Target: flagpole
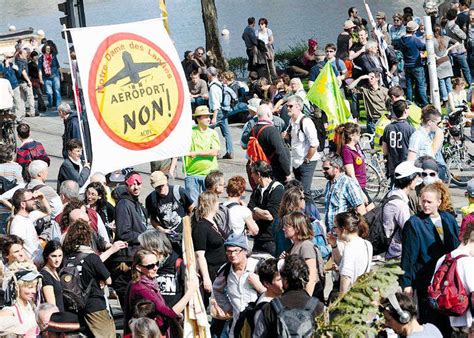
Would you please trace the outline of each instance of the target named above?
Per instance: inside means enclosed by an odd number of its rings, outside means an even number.
[[[73,90],[73,94],[76,107],[76,108],[79,107],[79,101],[78,94],[76,90],[76,85],[77,85],[76,81],[72,67],[72,61],[69,50],[69,42],[66,25],[63,25],[63,30],[66,43],[68,57],[70,68],[70,73],[72,82]],[[83,146],[83,153],[84,159],[87,164],[88,161],[86,147],[85,140],[82,123],[81,115],[82,114],[78,112],[79,128],[81,139]]]
[[[364,0],[364,4],[368,15],[369,20],[374,30],[375,35],[376,35],[381,57],[382,64],[384,68],[385,68],[387,72],[390,71],[390,70],[387,58],[385,51],[386,51],[386,47],[383,44],[383,34],[378,28],[376,24],[369,6],[366,0]]]

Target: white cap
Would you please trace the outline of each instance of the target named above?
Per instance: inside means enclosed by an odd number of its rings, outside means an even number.
[[[39,36],[43,36],[44,37],[45,36],[45,32],[44,31],[40,29],[40,30],[37,31],[37,33]]]
[[[395,179],[400,179],[411,176],[416,173],[420,174],[424,171],[420,168],[415,166],[413,162],[411,161],[405,161],[401,163],[395,168]]]

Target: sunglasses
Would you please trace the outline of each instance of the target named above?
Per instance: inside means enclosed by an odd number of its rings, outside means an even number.
[[[325,53],[331,53],[335,52],[335,50],[326,50]]]
[[[327,171],[331,169],[331,167],[322,167],[323,172],[324,171]]]
[[[156,267],[158,267],[159,263],[157,261],[156,263],[152,263],[147,265],[143,265],[141,264],[139,265],[147,269],[148,270],[150,270]]]
[[[293,105],[288,105],[287,103],[287,108],[289,109],[291,109],[295,106]]]
[[[437,174],[433,172],[429,173],[423,172],[420,174],[424,177],[431,176],[431,177],[435,177]]]

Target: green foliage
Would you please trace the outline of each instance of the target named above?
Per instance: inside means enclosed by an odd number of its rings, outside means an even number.
[[[384,317],[379,313],[378,306],[381,298],[386,297],[398,284],[398,278],[403,272],[399,266],[399,261],[391,260],[382,265],[374,267],[371,272],[359,277],[357,281],[346,294],[339,298],[330,305],[321,316],[316,318],[317,328],[315,332],[316,337],[352,337],[356,338],[360,337],[375,336],[381,327],[381,321],[374,321],[377,315]]]

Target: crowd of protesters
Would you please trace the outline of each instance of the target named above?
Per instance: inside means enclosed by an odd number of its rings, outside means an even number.
[[[67,103],[61,103],[59,66],[54,42],[45,40],[37,48],[19,44],[15,53],[8,54],[0,70],[0,109],[14,110],[17,122],[18,147],[0,143],[0,201],[10,212],[2,221],[0,276],[1,287],[0,335],[11,334],[28,337],[67,337],[71,336],[114,337],[120,329],[125,337],[182,337],[184,310],[198,290],[211,317],[210,328],[213,337],[283,337],[282,327],[294,334],[302,317],[314,331],[315,317],[336,299],[348,293],[361,276],[388,260],[396,259],[403,270],[397,290],[379,304],[387,328],[405,337],[473,337],[471,307],[457,316],[449,316],[433,308],[428,289],[448,254],[457,259],[457,271],[466,295],[474,293],[474,178],[467,183],[467,204],[457,216],[446,181],[449,174],[441,151],[444,135],[441,111],[429,103],[426,48],[423,23],[408,6],[389,23],[384,12],[376,12],[377,34],[352,6],[335,42],[320,48],[312,37],[304,54],[285,68],[275,62],[274,46],[277,42],[266,18],[250,18],[242,36],[248,58],[249,83],[239,82],[233,72],[217,70],[215,56],[202,47],[185,52],[182,66],[188,82],[193,114],[192,145],[182,164],[186,175],[183,186],[172,184],[178,159],[153,162],[149,182],[153,190],[147,197],[143,193],[144,176],[130,168],[110,174],[91,173],[89,164],[83,161],[83,149],[77,115]],[[441,100],[448,113],[470,103],[474,60],[474,13],[469,0],[455,0],[436,7],[425,3],[425,9],[432,19]],[[307,100],[304,77],[311,87],[326,63],[330,63],[342,92],[349,101],[353,121],[336,126],[334,139],[327,139],[327,115]],[[29,125],[23,121],[24,116],[36,116],[35,95],[39,111],[56,107],[65,127],[62,142],[62,161],[55,188],[48,185],[49,156],[41,143],[32,138]],[[372,199],[367,188],[366,154],[360,144],[361,127],[376,136],[373,146],[384,153],[390,190],[381,201]],[[248,156],[246,175],[236,175],[226,179],[218,164],[235,157],[228,118],[248,112],[248,119],[242,128],[240,144]],[[183,218],[190,216],[198,279],[188,278],[183,257]],[[323,207],[318,210],[311,186],[318,162],[326,182]],[[381,228],[387,244],[383,251],[369,234],[373,225],[368,215],[381,209]],[[110,303],[117,299],[124,315],[119,320]],[[224,150],[215,128],[219,128],[226,143]],[[364,103],[366,124],[359,123],[364,119],[358,102]],[[474,114],[465,112],[465,119],[474,119]],[[388,47],[381,48],[380,33]],[[246,202],[246,187],[252,190]],[[41,99],[45,88],[47,104]]]

